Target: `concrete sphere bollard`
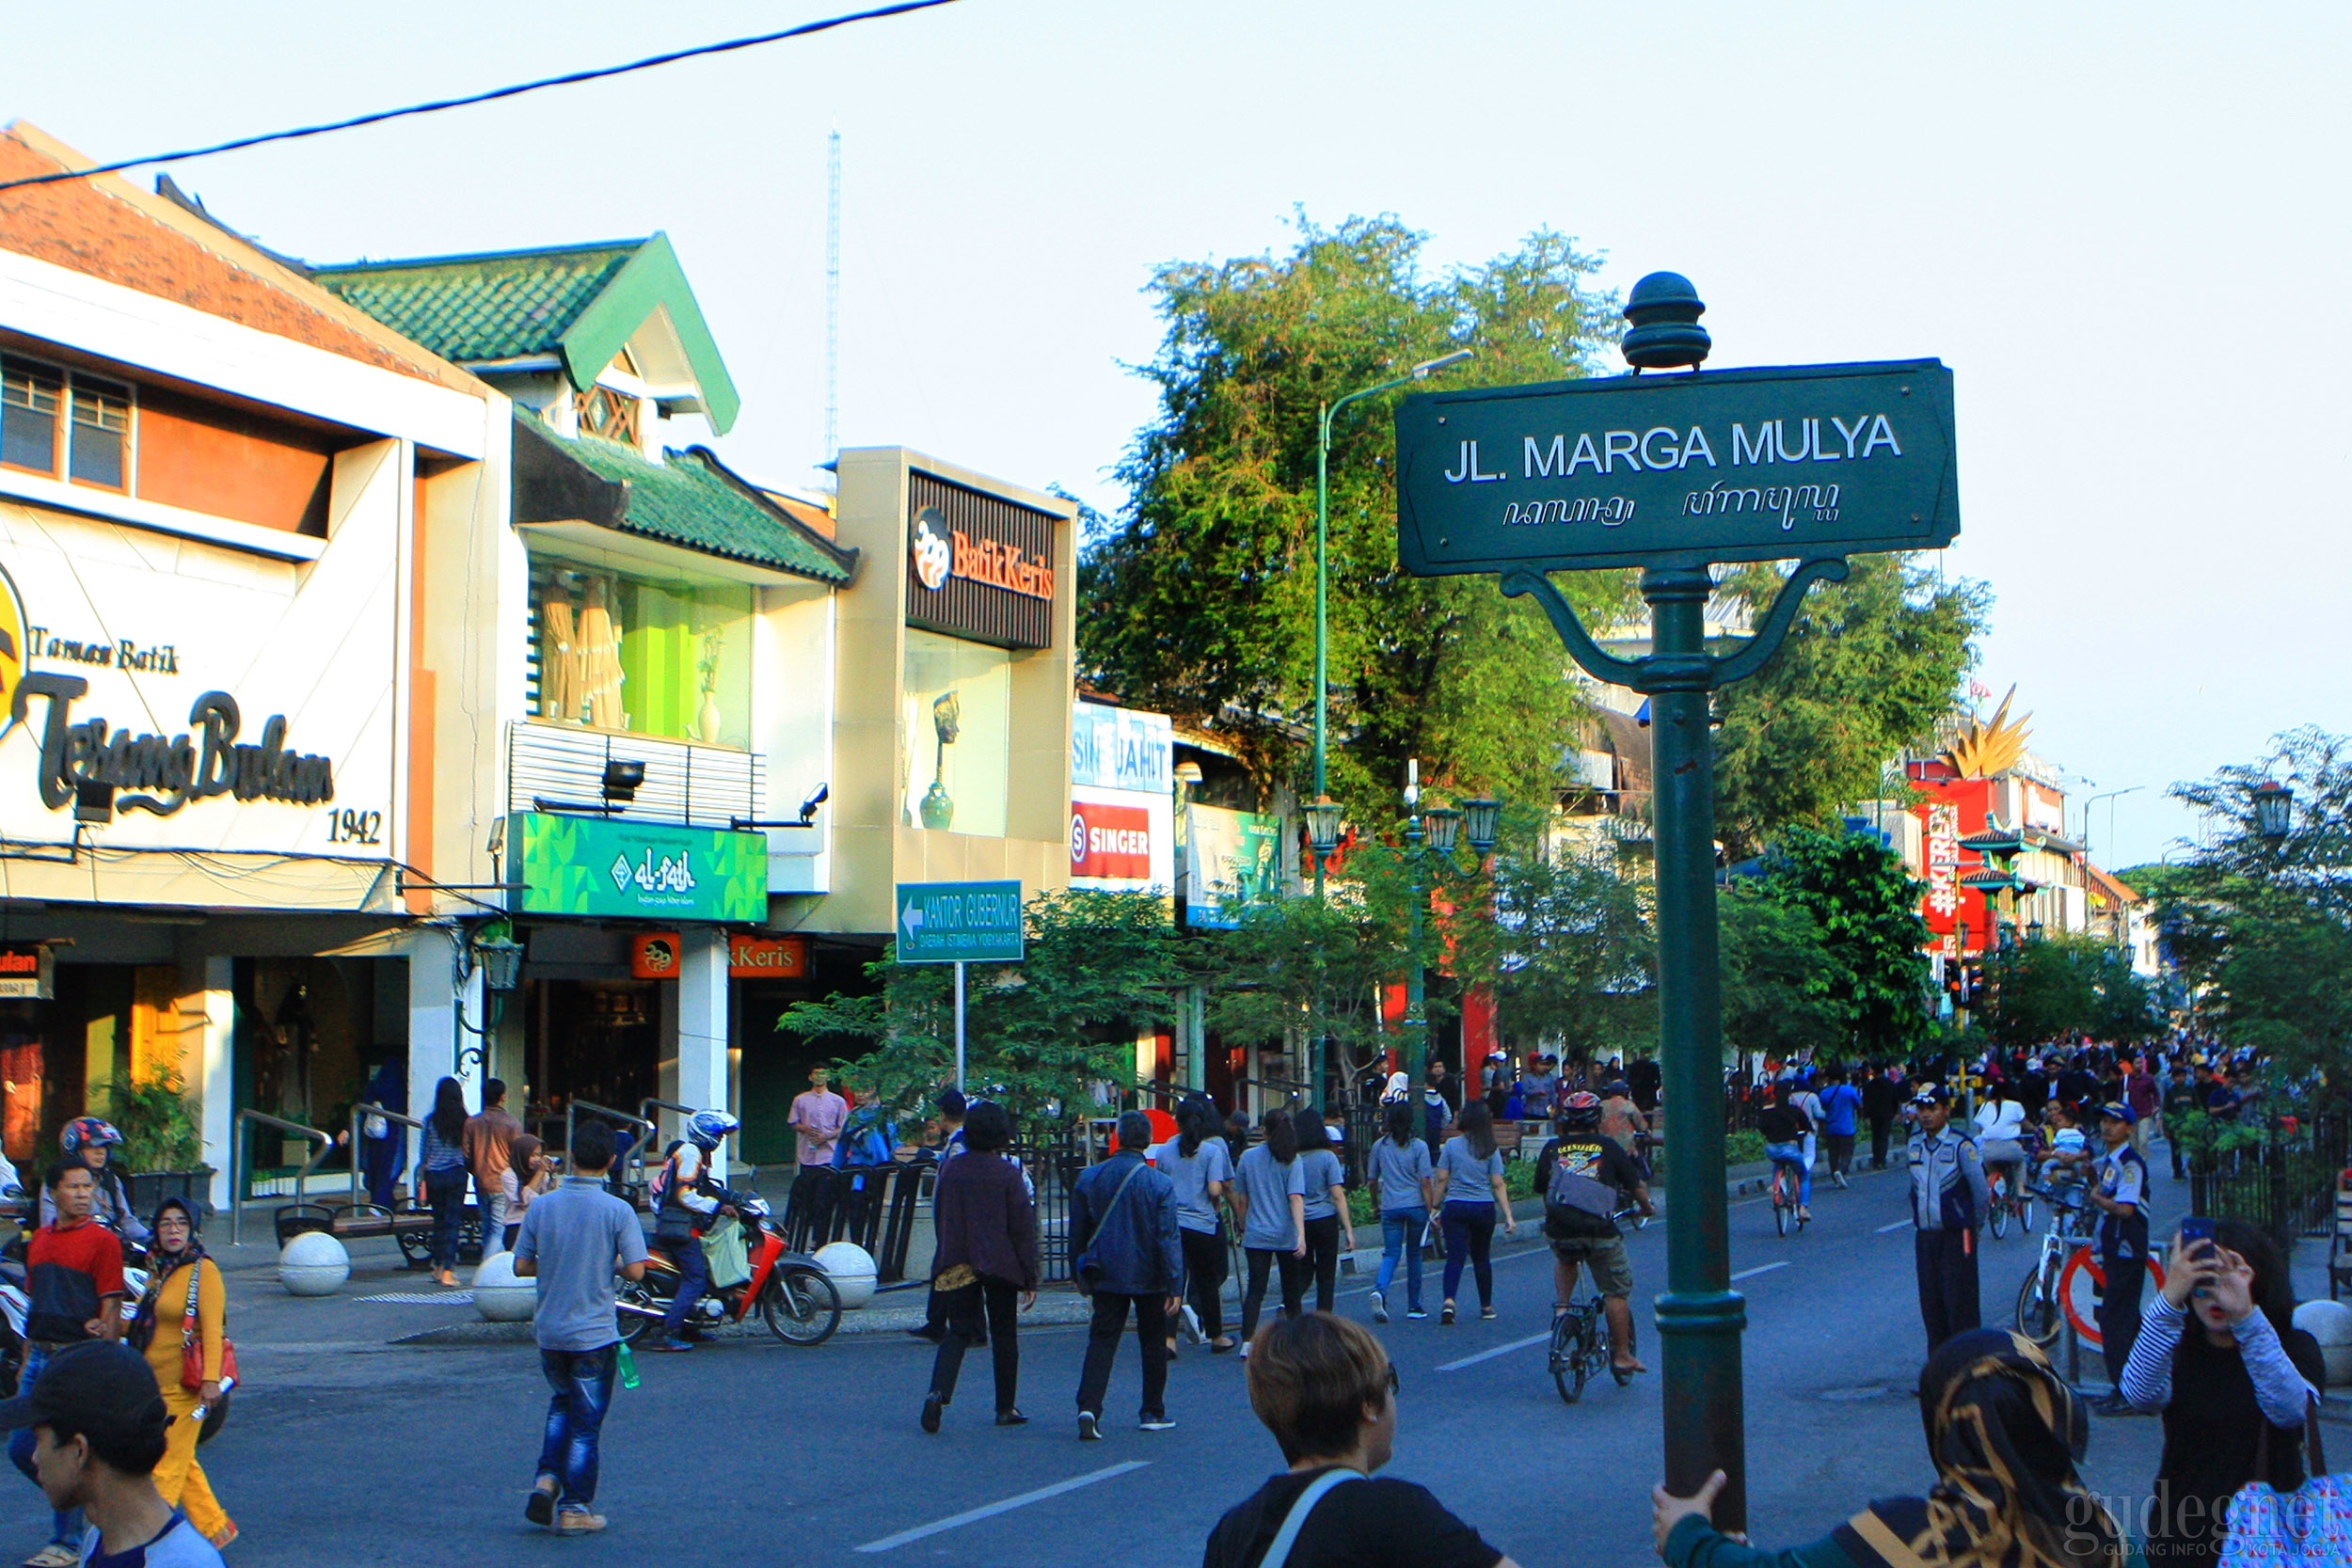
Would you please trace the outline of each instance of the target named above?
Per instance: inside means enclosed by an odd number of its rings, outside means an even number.
[[[338,1237],[325,1231],[309,1231],[295,1235],[282,1247],[278,1271],[281,1283],[291,1295],[311,1297],[335,1294],[350,1276],[349,1252]]]
[[[878,1273],[875,1261],[865,1249],[852,1243],[842,1241],[830,1243],[813,1255],[834,1286],[844,1310],[860,1308],[868,1303],[875,1292]]]
[[[475,1271],[471,1286],[474,1305],[483,1320],[493,1323],[518,1323],[531,1321],[536,1313],[536,1280],[516,1276],[513,1254],[501,1251],[486,1260]]]
[[[2326,1383],[2332,1387],[2352,1384],[2352,1307],[2337,1301],[2314,1300],[2301,1304],[2294,1313],[2294,1325],[2311,1334],[2322,1349]]]

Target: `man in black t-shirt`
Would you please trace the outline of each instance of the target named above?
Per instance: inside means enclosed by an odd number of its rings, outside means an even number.
[[[1378,1340],[1360,1324],[1318,1311],[1294,1320],[1275,1319],[1253,1340],[1246,1371],[1252,1408],[1276,1437],[1289,1467],[1222,1516],[1208,1541],[1202,1568],[1262,1568],[1279,1548],[1282,1568],[1518,1568],[1514,1563],[1415,1482],[1370,1479],[1391,1457],[1397,1421],[1397,1378]]]
[[[1630,1298],[1634,1280],[1620,1228],[1612,1213],[1595,1213],[1551,1201],[1553,1180],[1565,1163],[1568,1175],[1599,1185],[1583,1189],[1593,1195],[1593,1207],[1605,1203],[1613,1210],[1629,1199],[1645,1217],[1653,1212],[1643,1169],[1618,1142],[1598,1130],[1602,1106],[1595,1095],[1585,1091],[1566,1098],[1555,1124],[1560,1134],[1544,1145],[1537,1165],[1534,1191],[1547,1199],[1546,1231],[1555,1257],[1555,1316],[1565,1312],[1577,1287],[1580,1267],[1589,1267],[1610,1328],[1613,1367],[1622,1374],[1647,1370],[1635,1355]]]

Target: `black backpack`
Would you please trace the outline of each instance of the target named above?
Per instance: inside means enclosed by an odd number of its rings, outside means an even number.
[[[1617,1190],[1590,1173],[1599,1168],[1602,1154],[1597,1132],[1590,1142],[1563,1140],[1554,1147],[1554,1167],[1545,1194],[1546,1232],[1559,1240],[1598,1240],[1619,1235],[1613,1214],[1619,1204]]]

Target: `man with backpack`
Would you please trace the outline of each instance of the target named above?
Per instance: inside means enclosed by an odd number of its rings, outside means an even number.
[[[1452,1119],[1453,1106],[1447,1089],[1447,1071],[1442,1064],[1434,1062],[1427,1068],[1422,1100],[1422,1137],[1429,1148],[1434,1163],[1445,1140],[1445,1129]]]
[[[1180,1309],[1184,1265],[1173,1181],[1145,1161],[1152,1131],[1147,1115],[1131,1109],[1118,1119],[1116,1153],[1079,1177],[1072,1192],[1070,1227],[1075,1275],[1081,1290],[1090,1293],[1094,1309],[1077,1398],[1080,1439],[1100,1440],[1100,1414],[1119,1345],[1132,1308],[1142,1354],[1143,1380],[1139,1430],[1157,1433],[1173,1427],[1165,1405],[1169,1323]]]
[[[734,1207],[722,1201],[710,1173],[710,1158],[728,1135],[740,1128],[738,1119],[724,1111],[707,1110],[695,1112],[686,1122],[686,1137],[673,1146],[654,1184],[653,1199],[657,1217],[654,1240],[668,1254],[678,1274],[678,1284],[654,1349],[676,1354],[692,1350],[686,1327],[709,1283],[708,1264],[700,1239],[716,1217],[735,1215]]]
[[[1588,1090],[1567,1096],[1555,1123],[1559,1133],[1540,1151],[1535,1185],[1545,1196],[1545,1228],[1555,1257],[1555,1317],[1566,1310],[1576,1289],[1580,1265],[1590,1267],[1610,1329],[1613,1367],[1625,1374],[1647,1370],[1635,1355],[1630,1296],[1634,1281],[1622,1234],[1613,1216],[1628,1195],[1645,1217],[1654,1212],[1641,1165],[1614,1140],[1600,1131],[1601,1101]]]

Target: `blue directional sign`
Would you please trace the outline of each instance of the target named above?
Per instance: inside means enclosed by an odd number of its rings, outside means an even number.
[[[897,885],[896,892],[897,958],[901,962],[1019,961],[1025,957],[1022,886],[1018,880]]]

